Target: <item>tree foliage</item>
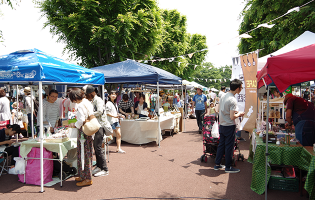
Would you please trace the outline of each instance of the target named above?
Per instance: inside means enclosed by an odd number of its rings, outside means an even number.
[[[221,86],[224,86],[229,87],[232,71],[232,66],[226,66],[219,68],[217,68],[213,67],[212,63],[208,62],[201,64],[206,67],[204,68],[200,68],[193,73],[191,78],[196,82],[206,87],[211,88],[215,88],[219,90],[220,90]],[[210,81],[210,79],[221,79],[221,83],[220,81]],[[211,69],[208,68],[211,67]],[[225,79],[226,81],[223,80]]]
[[[281,48],[302,34],[305,30],[315,32],[315,0],[307,5],[302,7],[299,12],[294,11],[285,16],[274,21],[272,23],[277,24],[271,29],[261,27],[249,33],[253,38],[241,39],[239,46],[240,53],[242,54],[254,51],[258,49],[264,49],[259,54],[260,57],[271,53]],[[244,33],[256,27],[260,24],[266,23],[284,14],[289,10],[295,7],[303,5],[311,0],[247,0],[247,3],[241,14],[243,17],[243,21],[240,26],[239,33],[240,34]]]
[[[50,32],[59,37],[58,40],[65,42],[67,51],[71,53],[72,57],[81,61],[81,65],[88,67],[93,67],[123,61],[127,58],[136,59],[140,59],[145,55],[151,55],[155,53],[156,49],[161,43],[162,20],[155,0],[61,0],[46,0],[42,2],[39,2],[42,13],[48,20],[45,26],[50,27]]]
[[[159,47],[157,52],[154,56],[157,58],[166,58],[179,57],[174,59],[175,62],[169,62],[169,60],[161,61],[153,63],[151,64],[157,67],[161,68],[187,80],[194,70],[194,65],[187,65],[192,64],[200,65],[203,61],[205,57],[207,51],[200,52],[195,54],[190,58],[189,56],[177,57],[179,56],[195,52],[199,50],[207,48],[206,41],[206,37],[198,34],[188,34],[186,31],[186,16],[182,16],[177,10],[161,10],[161,14],[163,21],[163,26],[162,43]]]

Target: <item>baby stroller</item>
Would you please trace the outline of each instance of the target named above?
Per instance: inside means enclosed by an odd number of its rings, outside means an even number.
[[[202,161],[200,162],[207,162],[207,158],[208,154],[211,158],[215,158],[217,153],[217,149],[219,144],[219,139],[221,138],[213,138],[211,134],[213,124],[214,124],[216,120],[214,115],[208,115],[204,117],[203,126],[203,154],[200,159]],[[236,162],[241,160],[244,161],[244,155],[242,154],[241,153],[239,148],[237,139],[235,139],[234,147],[233,152],[233,161],[232,165],[235,166],[236,166]],[[238,153],[235,157],[235,153],[237,149],[238,151]]]

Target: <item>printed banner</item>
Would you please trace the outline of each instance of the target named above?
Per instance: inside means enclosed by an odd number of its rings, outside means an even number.
[[[257,54],[255,53],[251,53],[251,54],[240,56],[241,64],[243,72],[244,77],[245,87],[243,90],[245,90],[246,99],[245,104],[245,114],[243,118],[243,130],[250,132],[252,132],[255,127],[257,112],[257,77],[256,79],[257,71]]]
[[[232,58],[233,63],[232,68],[232,74],[231,79],[239,79],[243,82],[242,87],[245,88],[244,79],[243,73],[240,60],[240,57],[236,57]],[[240,112],[244,112],[245,110],[245,89],[241,90],[240,94],[236,94],[235,96],[237,100],[238,104],[238,107]]]

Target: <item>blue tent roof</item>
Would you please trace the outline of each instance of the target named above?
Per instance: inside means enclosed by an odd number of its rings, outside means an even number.
[[[63,60],[49,55],[37,49],[33,49],[31,50],[27,50],[19,51],[6,55],[0,56],[0,82],[4,83],[17,84],[28,84],[31,82],[37,82],[41,81],[45,84],[67,84],[71,83],[82,84],[88,84],[103,85],[105,82],[104,75],[93,70],[88,69],[77,65],[66,62]]]
[[[92,69],[96,71],[104,74],[107,83],[149,83],[156,84],[157,82],[167,84],[181,84],[182,79],[164,70],[148,65],[137,62],[132,60],[128,60],[126,61],[120,62],[93,68]]]

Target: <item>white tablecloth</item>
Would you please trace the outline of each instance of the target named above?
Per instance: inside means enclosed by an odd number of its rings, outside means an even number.
[[[144,144],[149,143],[153,141],[157,141],[155,142],[158,143],[158,136],[160,137],[160,141],[162,140],[162,136],[159,132],[158,125],[158,120],[137,121],[135,120],[123,120],[125,121],[121,121],[121,128],[122,140],[129,143],[134,144]],[[161,130],[170,129],[174,129],[176,116],[174,115],[170,115],[172,116],[161,116],[160,119],[160,126]]]

